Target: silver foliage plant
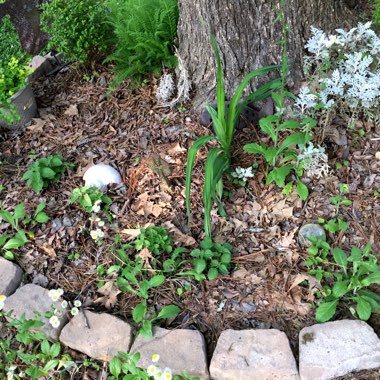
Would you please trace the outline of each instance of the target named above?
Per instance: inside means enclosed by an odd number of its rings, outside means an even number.
[[[361,113],[366,119],[380,122],[380,39],[371,28],[371,22],[363,24],[362,23],[348,31],[341,29],[336,29],[336,34],[327,36],[324,32],[315,27],[311,27],[311,36],[305,46],[310,54],[304,58],[304,64],[305,73],[309,79],[309,85],[301,89],[295,104],[302,114],[314,114],[317,109],[334,110],[346,110],[350,115],[352,121]]]

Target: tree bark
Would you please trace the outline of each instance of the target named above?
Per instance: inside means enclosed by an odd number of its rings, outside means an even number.
[[[205,102],[212,103],[215,98],[215,57],[210,40],[210,32],[215,35],[219,45],[224,73],[226,94],[229,99],[244,76],[253,69],[269,65],[281,63],[281,47],[275,42],[282,39],[282,27],[276,20],[279,6],[277,0],[180,0],[180,20],[178,28],[179,48],[179,54],[189,72],[195,91],[194,108],[199,111]],[[285,17],[289,27],[288,38],[288,54],[290,71],[288,81],[290,86],[302,81],[302,59],[304,52],[304,45],[310,33],[310,26],[313,25],[327,32],[333,32],[336,27],[352,27],[357,21],[357,16],[344,0],[287,0],[285,7]],[[247,91],[251,91],[269,78],[261,78],[251,84]],[[270,76],[278,76],[278,73],[271,73]]]
[[[0,5],[0,22],[5,15],[9,15],[19,35],[21,44],[25,51],[32,55],[38,53],[46,44],[48,39],[48,35],[40,30],[40,12],[38,8],[45,0],[7,0],[6,2]]]

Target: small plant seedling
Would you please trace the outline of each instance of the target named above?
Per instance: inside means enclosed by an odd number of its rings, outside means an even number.
[[[134,243],[137,251],[141,251],[143,248],[147,248],[152,254],[157,255],[164,252],[168,253],[172,253],[171,239],[167,232],[164,228],[156,226],[150,226],[146,228],[141,228],[140,233],[136,238]]]
[[[35,192],[40,192],[44,188],[46,188],[49,184],[51,182],[59,180],[61,176],[68,167],[73,167],[69,164],[64,164],[62,156],[53,154],[35,161],[29,168],[25,173],[22,178],[26,181],[27,185],[31,187]]]
[[[75,188],[72,192],[70,198],[70,204],[77,203],[83,208],[86,213],[99,212],[101,208],[100,204],[103,203],[107,206],[103,209],[107,213],[109,206],[112,202],[111,198],[105,195],[102,191],[95,187],[84,186],[80,188]]]

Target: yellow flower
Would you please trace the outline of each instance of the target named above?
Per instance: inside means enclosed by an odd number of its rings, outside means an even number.
[[[4,302],[5,301],[7,297],[4,295],[0,294],[0,303],[1,301]]]

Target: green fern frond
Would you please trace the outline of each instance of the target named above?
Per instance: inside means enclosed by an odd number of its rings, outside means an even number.
[[[177,0],[108,0],[107,6],[109,11],[108,20],[114,31],[116,38],[116,49],[111,55],[106,58],[106,62],[112,61],[115,62],[115,76],[112,85],[120,84],[124,79],[131,77],[135,79],[140,79],[144,74],[158,71],[163,67],[171,67],[175,66],[176,59],[174,55],[174,51],[173,42],[176,36],[178,19],[178,5]]]

